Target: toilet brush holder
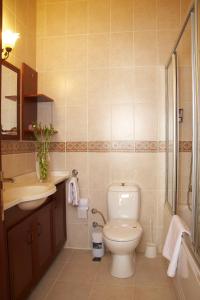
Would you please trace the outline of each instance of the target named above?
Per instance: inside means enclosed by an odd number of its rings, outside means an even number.
[[[145,256],[148,258],[155,258],[157,254],[156,244],[154,243],[147,243],[145,252]]]

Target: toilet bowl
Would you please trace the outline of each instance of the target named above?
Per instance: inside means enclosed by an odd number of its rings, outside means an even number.
[[[103,232],[104,241],[107,247],[112,254],[112,259],[111,274],[116,277],[121,278],[126,278],[132,276],[135,272],[135,250],[140,240],[142,233],[142,228],[140,224],[136,221],[128,219],[117,219],[109,221],[104,227]]]
[[[136,185],[126,185],[124,182],[120,185],[111,185],[109,188],[107,202],[108,200],[108,215],[109,219],[108,223],[104,226],[103,231],[103,235],[105,244],[110,251],[112,255],[112,261],[111,274],[116,277],[121,278],[126,278],[131,276],[134,274],[135,258],[135,250],[140,240],[142,233],[142,228],[138,221],[140,208],[140,188]]]

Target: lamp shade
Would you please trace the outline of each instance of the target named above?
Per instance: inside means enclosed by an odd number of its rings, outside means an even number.
[[[17,40],[19,37],[20,36],[19,33],[15,33],[9,30],[2,32],[2,39],[3,49],[9,48],[13,49]]]

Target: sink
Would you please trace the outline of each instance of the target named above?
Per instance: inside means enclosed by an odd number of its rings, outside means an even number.
[[[3,192],[3,196],[5,204],[12,202],[16,202],[16,203],[20,209],[25,210],[31,210],[35,209],[40,206],[46,201],[47,197],[51,195],[56,192],[56,187],[52,184],[33,184],[35,185],[19,186],[11,187]]]

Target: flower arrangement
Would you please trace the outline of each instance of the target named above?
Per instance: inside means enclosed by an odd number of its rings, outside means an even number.
[[[51,123],[49,126],[43,125],[43,127],[41,123],[38,124],[33,124],[33,129],[34,135],[36,139],[36,147],[37,151],[36,158],[36,170],[37,176],[40,181],[44,181],[48,178],[48,174],[49,154],[49,149],[52,136],[56,133],[55,132],[54,128]]]

